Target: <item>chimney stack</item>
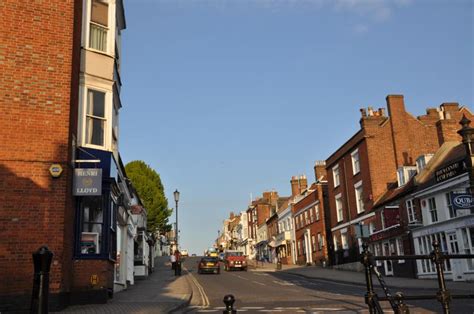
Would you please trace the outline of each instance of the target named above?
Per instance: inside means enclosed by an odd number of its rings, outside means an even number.
[[[323,181],[327,181],[327,177],[326,164],[324,160],[318,160],[320,161],[316,161],[314,166],[315,180],[317,182]]]

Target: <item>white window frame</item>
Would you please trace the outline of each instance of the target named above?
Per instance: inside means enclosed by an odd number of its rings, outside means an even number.
[[[312,243],[311,242],[312,251],[315,252],[317,251],[316,238],[314,234],[312,235],[311,236],[311,241]]]
[[[404,253],[403,242],[401,238],[396,238],[396,245],[397,255],[404,255]],[[399,265],[400,264],[405,263],[405,260],[398,260]]]
[[[319,250],[322,250],[324,246],[324,239],[321,234],[322,233],[318,233],[317,235],[318,241],[318,246]]]
[[[451,192],[446,192],[448,193],[444,193],[445,197],[446,208],[448,209],[447,216],[449,219],[457,217],[456,216],[456,212],[454,209],[453,205],[451,201]]]
[[[417,222],[416,217],[416,215],[414,203],[414,199],[408,199],[406,202],[406,206],[408,219],[408,223],[412,223]]]
[[[344,220],[343,213],[342,196],[342,194],[340,193],[335,196],[336,209],[337,221],[338,222],[340,222]],[[340,207],[337,205],[340,204]],[[339,201],[341,202],[338,202]]]
[[[357,213],[359,214],[365,211],[363,196],[363,191],[362,180],[354,184],[354,190],[356,201]],[[359,192],[360,190],[360,194]]]
[[[430,219],[431,222],[434,223],[439,221],[439,219],[437,211],[436,199],[435,197],[431,197],[427,199],[427,201],[428,211]],[[432,218],[437,218],[435,219]]]
[[[320,211],[319,204],[316,204],[315,207],[315,211],[316,221],[319,221],[320,219]]]
[[[343,251],[345,249],[349,249],[349,245],[348,240],[347,232],[341,232],[341,243]]]
[[[88,147],[101,150],[105,150],[110,151],[112,143],[112,113],[113,99],[112,90],[105,87],[109,86],[102,85],[90,84],[80,84],[79,115],[79,121],[78,125],[80,129],[79,132],[80,139],[79,141],[80,145],[84,147]],[[89,143],[87,143],[86,133],[87,127],[87,113],[88,91],[89,89],[104,93],[105,93],[104,104],[105,123],[104,124],[104,142],[102,146]]]
[[[340,184],[340,178],[339,165],[335,165],[332,169],[333,178],[334,188],[338,187]]]
[[[86,49],[92,51],[113,56],[115,55],[115,38],[114,38],[116,31],[116,20],[115,16],[116,6],[115,1],[105,0],[102,1],[108,4],[108,20],[106,44],[106,51],[98,50],[90,47],[90,24],[94,22],[91,21],[92,4],[92,0],[86,0],[86,5],[84,5],[83,12],[84,21],[83,26],[83,47],[86,47]]]
[[[352,164],[353,174],[354,175],[358,174],[360,171],[360,157],[358,148],[351,153],[351,160]],[[356,157],[357,155],[357,159]]]

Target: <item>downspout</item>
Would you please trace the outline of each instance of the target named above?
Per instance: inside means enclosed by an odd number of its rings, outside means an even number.
[[[345,196],[346,202],[346,206],[348,217],[348,221],[349,225],[348,226],[348,230],[347,235],[348,233],[348,237],[347,241],[349,242],[349,238],[351,239],[350,243],[352,243],[353,237],[351,233],[351,229],[352,221],[350,209],[349,204],[349,198],[347,185],[346,166],[345,161],[346,157],[343,157],[343,164],[344,180]],[[349,248],[350,250],[350,245]]]

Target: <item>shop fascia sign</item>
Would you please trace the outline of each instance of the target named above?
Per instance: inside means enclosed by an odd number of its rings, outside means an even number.
[[[435,171],[435,178],[437,183],[439,183],[447,180],[457,176],[467,171],[467,167],[465,161],[458,161],[453,163],[439,169]]]
[[[73,196],[100,196],[102,193],[102,169],[90,168],[74,168],[73,189]]]
[[[474,208],[474,197],[472,194],[464,192],[451,192],[451,202],[454,210],[464,210]]]

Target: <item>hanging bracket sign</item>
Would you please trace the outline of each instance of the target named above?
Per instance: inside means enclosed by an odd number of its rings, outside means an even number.
[[[78,196],[100,196],[102,191],[102,169],[88,168],[76,168],[74,170],[73,191],[73,195]]]

